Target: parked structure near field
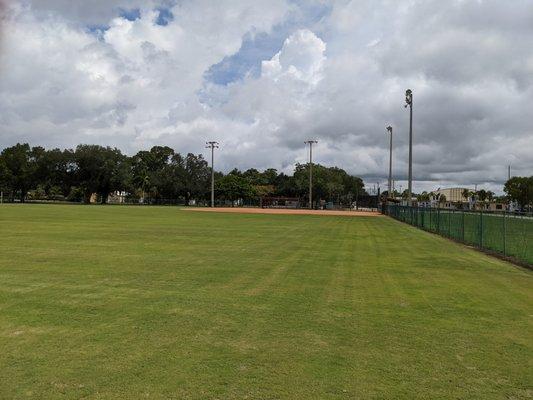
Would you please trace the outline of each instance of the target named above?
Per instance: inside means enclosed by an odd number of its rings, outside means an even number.
[[[291,197],[261,197],[261,208],[300,208],[300,202],[299,198]]]
[[[124,191],[114,191],[114,192],[108,195],[107,203],[112,204],[121,204],[125,203],[126,195],[127,197],[128,193]]]

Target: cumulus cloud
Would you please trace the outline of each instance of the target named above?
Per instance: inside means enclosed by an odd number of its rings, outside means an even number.
[[[290,172],[295,162],[305,162],[304,139],[318,139],[316,161],[339,166],[372,182],[386,182],[388,147],[385,125],[394,126],[394,171],[398,182],[406,178],[408,112],[403,108],[404,91],[409,87],[414,90],[414,162],[415,190],[451,185],[481,185],[500,191],[509,163],[517,174],[533,174],[533,133],[527,118],[533,95],[533,2],[518,0],[510,4],[496,0],[443,2],[435,0],[404,2],[357,0],[316,1],[304,4],[281,0],[262,2],[221,1],[119,0],[76,2],[61,0],[12,0],[3,11],[4,31],[0,57],[0,148],[22,140],[41,145],[66,147],[85,142],[115,145],[130,153],[155,144],[173,145],[179,151],[202,151],[206,139],[220,140],[219,166],[225,169],[273,166]],[[216,65],[238,69],[236,74],[218,67],[216,81],[211,72]],[[261,51],[253,52],[253,43],[262,43]],[[238,57],[245,48],[247,57]]]
[[[325,58],[325,54],[326,47],[325,43],[312,32],[306,29],[297,31],[287,38],[284,43],[282,49],[269,60],[262,63],[262,75],[267,76],[277,81],[285,76],[296,79],[301,80],[310,84],[317,84],[322,77],[322,71]]]

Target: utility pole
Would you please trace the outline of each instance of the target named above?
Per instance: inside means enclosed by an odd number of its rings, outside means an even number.
[[[389,167],[388,190],[388,197],[392,199],[392,133],[393,131],[391,126],[389,126],[386,128],[390,135],[390,148]]]
[[[313,144],[317,144],[319,142],[316,140],[309,140],[304,142],[305,144],[309,144],[309,209],[312,209],[312,170],[313,166],[312,157],[312,148]]]
[[[509,165],[508,168],[508,180],[512,179],[511,178],[511,165]]]
[[[408,205],[411,205],[412,193],[412,132],[413,110],[413,95],[411,89],[407,89],[405,95],[405,103],[406,101],[405,108],[409,107],[410,112],[409,129],[409,159],[408,180]]]
[[[219,148],[219,143],[215,141],[209,141],[205,143],[207,144],[206,148],[210,148],[211,150],[211,207],[215,207],[214,200],[214,150],[215,148]]]

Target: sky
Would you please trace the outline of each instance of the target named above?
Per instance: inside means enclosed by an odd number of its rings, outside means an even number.
[[[0,149],[22,141],[48,148],[72,148],[81,143],[112,145],[131,155],[155,145],[167,145],[182,153],[205,153],[205,141],[218,140],[215,169],[223,170],[273,167],[290,174],[296,162],[308,162],[305,140],[319,140],[313,151],[313,162],[340,167],[363,178],[368,187],[387,184],[389,155],[388,124],[393,127],[393,172],[397,188],[407,185],[409,112],[404,106],[406,89],[413,89],[413,172],[415,192],[455,186],[486,188],[501,194],[509,164],[513,175],[533,175],[533,128],[529,117],[533,110],[533,0],[331,0],[270,0],[266,1],[224,0],[0,0]]]

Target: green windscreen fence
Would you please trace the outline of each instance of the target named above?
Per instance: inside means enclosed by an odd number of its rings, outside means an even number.
[[[484,249],[497,252],[517,259],[533,265],[533,214],[529,213],[509,212],[496,212],[440,209],[436,208],[423,208],[395,205],[389,205],[384,208],[385,213],[394,218],[425,230],[429,231]]]

